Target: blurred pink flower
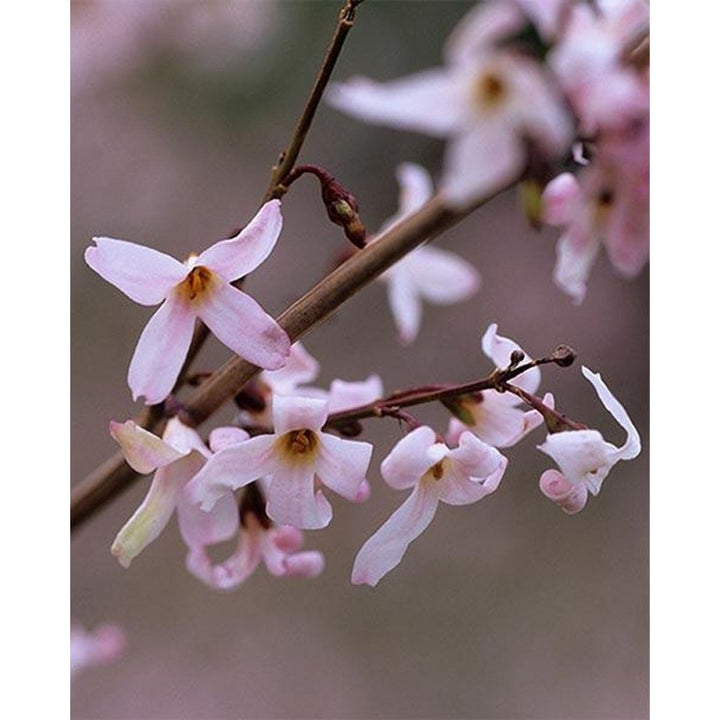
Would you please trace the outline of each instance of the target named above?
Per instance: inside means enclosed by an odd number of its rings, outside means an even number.
[[[528,58],[492,47],[490,42],[496,39],[495,16],[490,16],[471,23],[458,34],[451,36],[446,47],[447,67],[428,70],[392,82],[378,83],[361,77],[330,87],[327,97],[333,106],[361,119],[449,139],[440,191],[450,206],[466,206],[502,188],[520,174],[526,165],[528,140],[536,151],[553,159],[569,148],[573,134],[572,123],[557,89],[539,64]],[[498,23],[502,28],[504,22],[501,17]]]
[[[592,134],[603,128],[617,126],[647,114],[649,99],[649,87],[643,75],[625,61],[624,57],[632,48],[632,43],[638,41],[649,22],[649,4],[643,0],[599,0],[596,9],[582,3],[572,5],[567,25],[557,45],[549,55],[549,61],[580,120],[581,134]]]
[[[272,251],[282,226],[279,200],[272,200],[264,205],[255,217],[236,237],[218,242],[202,253],[182,263],[161,252],[125,241],[101,237],[95,238],[96,246],[87,248],[84,258],[89,266],[133,300],[143,305],[163,303],[142,332],[129,368],[128,382],[135,399],[144,394],[146,404],[155,404],[165,399],[174,385],[190,346],[196,318],[200,318],[223,343],[246,360],[267,369],[276,369],[283,366],[290,351],[290,340],[282,328],[249,296],[229,284],[258,267]]]
[[[119,658],[125,649],[125,633],[117,624],[103,624],[98,626],[91,632],[74,623],[71,628],[70,649],[70,662],[71,678],[75,676],[78,672],[88,667],[109,663]]]
[[[375,586],[384,575],[398,565],[411,542],[419,536],[432,520],[441,501],[453,505],[466,505],[477,501],[494,491],[499,484],[507,465],[507,459],[496,450],[468,432],[461,435],[458,447],[452,450],[437,441],[435,432],[429,426],[420,426],[401,439],[382,463],[381,470],[384,479],[392,487],[399,489],[414,488],[409,497],[366,542],[357,555],[352,572],[352,581],[355,585],[364,583]]]
[[[229,494],[220,499],[210,512],[203,511],[189,500],[186,489],[187,482],[200,470],[211,453],[194,430],[184,425],[176,418],[170,418],[161,439],[129,420],[124,423],[110,422],[110,433],[120,446],[129,465],[142,475],[156,470],[150,488],[142,503],[116,536],[111,549],[123,567],[129,567],[132,560],[163,531],[173,513],[177,509],[180,532],[188,547],[213,544],[232,537],[238,529],[238,510],[233,496]],[[228,444],[235,443],[248,437],[246,431],[231,427],[215,429],[210,436],[211,448],[216,451]]]
[[[411,252],[382,275],[381,279],[388,284],[388,295],[391,310],[403,344],[410,344],[417,338],[422,315],[422,300],[439,305],[453,304],[467,299],[476,293],[480,285],[480,275],[472,265],[457,255],[449,251],[426,245]],[[382,229],[387,229],[421,208],[433,195],[432,181],[428,172],[421,166],[406,162],[397,168],[396,174],[400,188],[399,211],[384,224]]]
[[[186,559],[186,566],[189,572],[210,587],[220,590],[231,590],[243,583],[256,569],[262,560],[270,573],[277,577],[317,577],[324,568],[324,556],[318,551],[299,551],[303,541],[302,531],[290,526],[264,526],[254,514],[248,513],[243,518],[238,537],[237,548],[231,556],[220,563],[214,564],[208,554],[206,547],[198,546],[190,549]]]
[[[582,367],[582,372],[586,379],[592,384],[602,403],[619,424],[625,429],[627,435],[625,443],[619,448],[604,440],[600,432],[591,429],[549,433],[544,443],[537,448],[554,459],[559,467],[563,478],[572,488],[584,488],[593,495],[597,495],[601,488],[602,483],[612,467],[620,460],[629,460],[634,458],[641,452],[641,441],[637,431],[624,408],[609,390],[599,374],[594,373],[586,367]],[[541,482],[541,491],[558,504],[569,501],[571,506],[578,511],[584,504],[581,494],[573,498],[561,497],[568,488],[556,474],[548,475],[544,473]]]
[[[372,451],[372,444],[348,440],[320,431],[328,417],[328,401],[317,398],[275,395],[273,399],[274,433],[261,435],[227,447],[213,457],[195,477],[188,488],[193,501],[201,503],[203,509],[210,509],[231,491],[264,477],[267,481],[267,514],[275,522],[305,529],[315,529],[327,526],[332,518],[332,508],[318,485],[324,485],[349,500],[356,502],[363,500],[363,486]]]
[[[464,423],[456,418],[451,419],[447,435],[448,442],[455,444],[464,430],[469,430],[485,442],[495,447],[509,447],[515,444],[531,431],[543,423],[542,415],[536,410],[525,411],[518,407],[522,402],[520,398],[510,393],[499,393],[494,389],[457,399],[465,419]],[[514,351],[524,352],[513,340],[497,335],[497,323],[491,323],[482,339],[482,350],[499,370],[509,366],[511,356]],[[532,394],[536,393],[541,381],[541,373],[538,367],[530,369],[513,380],[513,384]],[[545,403],[552,403],[552,396],[548,394],[545,398]],[[531,360],[529,356],[525,355],[525,362]]]

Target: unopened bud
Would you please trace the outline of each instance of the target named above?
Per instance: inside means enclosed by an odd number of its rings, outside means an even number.
[[[564,345],[559,345],[548,359],[561,367],[568,367],[572,365],[577,358],[577,354],[571,347]]]
[[[334,223],[343,227],[347,239],[360,249],[365,248],[366,231],[358,213],[359,208],[354,196],[334,180],[322,184],[322,197],[330,220]]]
[[[510,357],[510,368],[517,366],[525,357],[525,355],[523,351],[519,349],[512,350]]]

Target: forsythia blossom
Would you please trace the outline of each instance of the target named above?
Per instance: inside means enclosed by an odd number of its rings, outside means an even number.
[[[461,25],[462,30],[451,37],[446,46],[446,67],[427,70],[399,80],[380,84],[361,77],[332,87],[327,97],[332,105],[364,120],[417,131],[449,140],[440,191],[450,206],[465,206],[503,187],[521,173],[526,164],[528,142],[545,157],[556,158],[569,149],[572,139],[572,122],[553,81],[539,64],[524,55],[495,47],[497,24],[497,10],[494,5],[485,12],[474,12],[470,21]]]
[[[156,250],[125,241],[102,237],[94,238],[96,246],[86,249],[85,260],[89,266],[133,300],[143,305],[163,304],[150,320],[141,335],[129,368],[128,381],[134,400],[143,395],[147,404],[155,404],[165,399],[175,383],[190,346],[196,318],[200,318],[221,341],[236,353],[252,363],[270,370],[283,366],[290,350],[290,340],[282,328],[249,296],[229,284],[258,267],[272,251],[282,226],[280,201],[272,200],[264,205],[252,221],[234,238],[221,241],[184,263]]]
[[[372,451],[371,443],[348,440],[320,431],[328,416],[328,401],[317,398],[275,395],[273,399],[274,433],[257,436],[227,447],[215,455],[195,477],[189,487],[191,498],[208,511],[231,491],[264,476],[267,480],[267,515],[276,522],[304,529],[315,529],[327,526],[332,518],[332,508],[320,488],[322,484],[351,501],[357,502],[365,498],[364,482]]]
[[[352,582],[356,584],[364,583],[375,586],[384,575],[398,565],[411,542],[420,535],[432,520],[441,501],[451,505],[466,505],[477,501],[494,491],[498,486],[507,466],[507,460],[496,450],[468,432],[461,435],[458,447],[451,449],[437,440],[434,430],[427,426],[420,426],[401,439],[381,465],[381,471],[386,483],[397,489],[414,488],[409,497],[375,534],[368,539],[357,555],[352,572]]]
[[[544,472],[540,482],[541,491],[569,513],[581,510],[589,493],[596,496],[600,491],[602,483],[617,461],[634,459],[641,451],[640,437],[625,409],[610,391],[599,375],[583,366],[582,374],[591,383],[604,406],[627,433],[626,442],[619,448],[606,441],[598,431],[592,429],[567,431],[548,434],[545,441],[538,449],[553,458],[560,468],[560,472],[553,470]]]
[[[440,305],[453,304],[467,299],[476,293],[480,285],[480,275],[472,265],[454,253],[427,245],[416,249],[392,266],[381,278],[388,286],[388,296],[391,310],[403,344],[411,344],[416,338],[419,330],[422,314],[421,300]],[[385,230],[419,209],[433,196],[432,181],[428,172],[419,165],[404,163],[398,167],[396,173],[400,189],[399,212],[386,222],[381,230]]]

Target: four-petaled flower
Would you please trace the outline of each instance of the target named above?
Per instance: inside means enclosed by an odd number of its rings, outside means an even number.
[[[227,447],[212,458],[194,478],[188,487],[192,499],[208,510],[229,493],[259,478],[267,478],[267,514],[276,523],[304,529],[315,529],[327,526],[333,516],[331,507],[319,486],[323,485],[351,501],[358,502],[367,497],[364,482],[372,451],[371,443],[343,439],[321,431],[328,417],[328,402],[324,399],[275,395],[273,399],[274,433],[261,435]]]
[[[385,482],[398,490],[414,489],[408,498],[363,546],[355,559],[352,574],[352,583],[374,585],[399,563],[411,542],[430,524],[441,501],[450,505],[467,505],[476,502],[497,489],[507,466],[507,458],[468,431],[461,435],[459,445],[452,449],[438,440],[434,430],[424,424],[404,437],[383,461],[380,469]]]
[[[573,132],[571,120],[559,92],[541,66],[531,59],[510,51],[497,49],[492,18],[478,14],[456,34],[451,36],[446,48],[447,67],[424,71],[405,78],[385,83],[359,78],[329,87],[328,100],[333,106],[361,119],[449,139],[440,191],[446,202],[452,206],[466,206],[502,188],[520,174],[526,165],[528,143],[545,157],[558,157],[570,147]]]
[[[540,479],[540,489],[548,497],[569,513],[578,512],[585,504],[588,494],[597,495],[611,468],[620,460],[631,460],[641,452],[641,441],[638,433],[625,409],[610,391],[599,375],[583,366],[582,374],[591,383],[604,406],[627,433],[626,442],[619,448],[605,440],[597,430],[591,429],[567,431],[548,434],[544,443],[537,448],[554,459],[561,470],[547,470]]]
[[[142,503],[116,536],[111,551],[126,569],[135,557],[161,533],[176,509],[181,535],[189,548],[214,544],[233,537],[238,528],[239,520],[236,502],[231,494],[226,495],[207,513],[189,500],[186,485],[212,455],[195,430],[186,426],[176,418],[170,418],[161,439],[129,420],[124,423],[110,422],[110,433],[120,446],[129,465],[142,475],[155,471],[150,488]],[[248,437],[246,431],[228,427],[215,429],[210,436],[210,448],[215,451],[230,443],[236,443]]]
[[[125,241],[102,237],[94,239],[97,245],[87,248],[84,258],[90,267],[133,300],[143,305],[163,304],[150,320],[141,335],[129,368],[128,381],[134,400],[143,395],[147,404],[162,402],[172,390],[190,346],[196,318],[200,318],[221,341],[241,357],[263,368],[278,369],[284,364],[290,350],[290,341],[284,330],[248,295],[232,286],[232,282],[254,270],[272,251],[282,226],[280,201],[272,200],[264,205],[252,221],[236,237],[221,241],[184,263],[156,250]]]
[[[380,277],[387,284],[389,304],[403,345],[411,344],[416,338],[419,330],[422,314],[422,300],[439,305],[448,305],[466,300],[476,293],[480,286],[480,275],[472,265],[456,254],[446,250],[427,245],[416,249],[399,261]],[[384,224],[380,231],[385,230],[419,209],[433,196],[432,181],[428,172],[420,166],[412,163],[404,163],[397,168],[396,174],[400,188],[399,211]]]

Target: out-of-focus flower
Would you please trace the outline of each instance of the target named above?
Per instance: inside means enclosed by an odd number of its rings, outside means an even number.
[[[71,625],[70,652],[70,661],[71,678],[85,668],[112,662],[120,657],[125,647],[125,633],[118,625],[108,623],[97,626],[93,631],[89,631],[76,624]]]
[[[128,464],[143,475],[156,470],[150,488],[142,503],[120,531],[114,541],[111,550],[123,567],[128,567],[133,559],[161,533],[176,508],[182,537],[189,547],[213,544],[230,538],[237,532],[239,520],[236,503],[231,493],[225,496],[207,513],[189,501],[186,488],[188,481],[200,470],[211,453],[194,430],[184,425],[175,417],[168,421],[162,440],[129,420],[124,423],[110,422],[110,432],[121,448]],[[247,438],[247,433],[240,429],[227,427],[214,430],[210,437],[211,448],[215,450]]]
[[[569,512],[577,512],[584,506],[586,498],[583,490],[597,496],[604,480],[613,466],[620,460],[634,459],[641,451],[640,437],[625,409],[610,391],[599,375],[583,366],[582,373],[593,386],[603,405],[627,433],[626,442],[619,448],[604,440],[599,431],[591,429],[566,431],[548,434],[544,443],[538,447],[543,452],[554,459],[561,472],[543,473],[540,483],[541,492]],[[576,489],[577,493],[571,493],[570,488]]]
[[[542,67],[533,60],[510,50],[499,50],[490,43],[497,39],[497,26],[504,27],[504,19],[496,17],[495,2],[486,15],[480,13],[456,35],[451,36],[446,48],[447,65],[386,83],[359,78],[329,87],[328,100],[333,106],[361,119],[450,139],[439,191],[450,206],[466,206],[504,187],[522,172],[526,164],[529,145],[544,157],[555,158],[567,150],[572,140],[572,123],[557,89]]]
[[[480,275],[472,265],[457,255],[449,251],[426,245],[411,252],[381,276],[381,280],[387,283],[390,307],[403,344],[410,344],[417,338],[422,315],[422,300],[439,305],[453,304],[467,299],[476,293],[480,285]],[[387,229],[423,206],[433,195],[432,181],[428,172],[420,166],[412,163],[404,163],[397,168],[396,174],[400,188],[399,211],[385,223],[382,229]]]
[[[457,415],[450,421],[447,436],[449,443],[456,442],[464,431],[469,430],[487,443],[495,447],[508,447],[515,444],[532,430],[543,423],[542,415],[536,410],[523,411],[519,406],[522,402],[517,396],[510,393],[500,393],[495,390],[489,390],[458,398],[447,406]],[[524,352],[513,340],[497,335],[497,323],[491,323],[482,339],[482,351],[491,359],[496,368],[503,369],[510,365],[512,352]],[[533,367],[513,380],[513,384],[532,394],[536,393],[541,381],[541,374],[539,368]],[[545,401],[552,403],[552,396],[546,396]],[[462,423],[457,417],[462,415]],[[525,355],[526,361],[531,359]]]
[[[598,0],[595,9],[584,3],[577,3],[572,6],[568,22],[557,45],[550,54],[549,61],[580,120],[580,133],[590,134],[606,127],[615,127],[647,114],[649,99],[649,87],[645,77],[627,62],[626,56],[632,48],[632,43],[640,40],[641,33],[647,29],[649,20],[649,4],[643,0]]]
[[[347,381],[336,379],[332,381],[328,395],[329,413],[339,412],[371,403],[381,398],[383,394],[383,387],[382,380],[377,374],[373,374],[363,381]]]
[[[461,435],[458,447],[451,450],[445,444],[437,442],[435,431],[427,426],[421,426],[400,440],[382,464],[381,471],[386,483],[397,489],[413,488],[412,493],[376,533],[367,540],[357,555],[352,572],[352,583],[375,586],[384,575],[398,565],[411,542],[421,534],[433,518],[441,501],[451,505],[466,505],[477,501],[494,491],[498,486],[507,465],[507,459],[496,450],[468,432]]]
[[[194,576],[210,587],[219,590],[232,590],[244,582],[256,569],[262,561],[273,576],[280,577],[317,577],[324,568],[324,557],[319,551],[300,551],[303,541],[302,531],[290,526],[265,526],[252,512],[243,516],[238,538],[237,548],[230,557],[219,563],[213,563],[205,547],[201,546],[190,549],[186,559],[186,567]]]
[[[576,177],[569,173],[563,173],[548,184],[543,194],[543,219],[549,224],[564,229],[557,243],[557,258],[554,274],[555,283],[578,304],[582,302],[587,291],[587,279],[602,242],[612,263],[623,276],[635,277],[647,262],[649,251],[649,157],[647,125],[639,131],[634,131],[630,140],[627,133],[611,135],[599,144],[596,158]]]
[[[234,238],[221,241],[184,263],[156,250],[125,241],[101,237],[85,253],[85,260],[90,267],[133,300],[143,305],[163,304],[150,320],[141,335],[129,368],[128,381],[134,400],[143,395],[147,404],[155,404],[165,399],[174,385],[190,346],[196,317],[200,318],[221,341],[241,357],[265,369],[277,369],[283,366],[290,351],[290,340],[282,328],[248,295],[232,286],[231,282],[251,272],[271,253],[282,227],[280,201],[272,200],[264,205],[252,221]]]
[[[324,485],[352,502],[361,501],[364,496],[363,486],[372,451],[372,444],[348,440],[320,431],[328,417],[328,402],[324,399],[276,395],[273,399],[273,415],[274,433],[261,435],[227,447],[215,455],[195,477],[188,487],[192,499],[208,510],[231,491],[244,486],[259,478],[267,480],[267,514],[275,522],[305,529],[315,529],[327,526],[332,518],[332,508],[319,486]]]

